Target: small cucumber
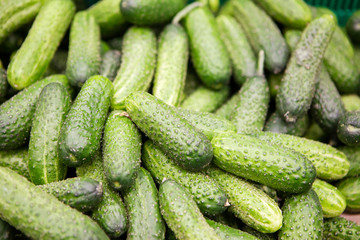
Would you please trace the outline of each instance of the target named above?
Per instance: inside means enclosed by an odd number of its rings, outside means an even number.
[[[276,202],[260,189],[248,182],[216,168],[210,168],[205,171],[206,173],[217,182],[220,187],[225,191],[229,199],[230,206],[229,209],[234,215],[242,220],[247,225],[263,233],[273,233],[280,229],[282,225],[282,216],[281,211]]]
[[[360,175],[360,148],[356,147],[343,146],[338,148],[338,150],[339,150],[345,154],[350,164],[350,168],[346,176],[347,177],[354,177]]]
[[[206,219],[207,223],[214,229],[217,235],[223,239],[232,240],[236,240],[240,239],[247,240],[259,240],[259,239],[252,235],[234,228],[230,227],[227,226],[217,222],[213,221],[209,219]]]
[[[337,129],[337,135],[340,140],[346,145],[351,146],[360,146],[360,109],[359,111],[347,112],[344,115],[339,121]]]
[[[324,224],[324,237],[325,239],[338,240],[356,240],[360,238],[360,226],[353,222],[341,217],[337,217],[333,218],[325,219]]]
[[[100,72],[99,74],[107,78],[111,81],[113,81],[116,76],[116,75],[121,63],[121,55],[120,51],[116,50],[110,50],[104,54],[102,58],[102,62],[100,68]]]
[[[109,115],[105,125],[102,150],[103,150],[103,155],[104,173],[109,184],[112,187],[117,190],[122,190],[131,186],[135,180],[137,172],[140,168],[141,148],[141,134],[132,121],[128,117],[127,113],[122,111],[113,111]]]
[[[276,99],[276,96],[278,92],[281,82],[282,77],[283,79],[283,74],[281,73],[277,74],[270,74],[269,79],[268,77],[270,93],[271,99]]]
[[[264,131],[268,131],[272,132],[279,133],[287,134],[297,136],[303,136],[308,128],[309,126],[309,118],[307,114],[300,118],[294,123],[289,123],[284,121],[282,117],[276,112],[274,112],[267,121],[264,127]]]
[[[157,50],[155,33],[150,28],[132,27],[125,33],[123,40],[122,53],[122,61],[121,66],[114,81],[114,93],[111,105],[112,109],[125,109],[125,98],[134,91],[147,91],[151,83],[156,64],[156,52]]]
[[[24,42],[8,66],[8,81],[12,87],[18,90],[24,89],[36,81],[39,80],[47,68],[57,48],[71,21],[75,11],[75,6],[71,0],[55,0],[53,1],[47,1],[42,7],[33,24]]]
[[[231,96],[232,97],[228,100],[217,109],[215,113],[216,115],[225,119],[230,120],[232,115],[234,111],[236,106],[240,100],[241,94],[240,96],[240,91],[237,92]]]
[[[6,222],[1,219],[0,220],[0,239],[5,240],[11,240],[15,239],[15,229],[10,225]]]
[[[360,110],[360,97],[356,94],[349,94],[347,95],[343,95],[341,96],[342,100],[343,103],[346,111],[355,111]]]
[[[201,212],[210,216],[219,214],[225,211],[227,207],[226,205],[227,197],[221,188],[218,187],[215,181],[210,178],[203,173],[199,172],[193,172],[182,169],[165,156],[163,152],[151,141],[147,141],[144,145],[142,157],[142,160],[145,167],[152,175],[155,181],[159,184],[166,179],[171,179],[178,182],[190,192],[194,200],[198,206]]]
[[[341,192],[346,200],[346,207],[347,211],[356,212],[360,212],[360,178],[358,177],[354,177],[350,178],[347,178],[343,180],[341,180],[337,186],[339,191]]]
[[[0,166],[9,168],[16,172],[20,175],[26,177],[30,181],[30,177],[28,169],[28,150],[24,148],[16,150],[14,150],[0,151]]]
[[[149,172],[142,168],[140,168],[136,180],[129,190],[126,191],[124,198],[128,213],[129,223],[129,229],[127,235],[127,240],[141,240],[146,239],[150,240],[165,239],[165,224],[160,212],[158,191],[152,178]]]
[[[166,222],[168,227],[174,232],[177,239],[182,240],[188,239],[197,240],[201,240],[205,239],[212,240],[219,240],[221,239],[216,233],[208,224],[188,191],[178,183],[172,180],[167,180],[160,185],[159,194],[159,202],[162,215]]]
[[[185,169],[194,171],[202,169],[206,167],[210,164],[213,154],[211,144],[204,134],[195,129],[192,125],[178,114],[176,110],[162,101],[147,93],[140,92],[136,92],[128,96],[126,102],[126,109],[132,120],[142,132],[143,132],[159,146],[164,153],[179,165]]]
[[[94,76],[88,79],[81,89],[69,111],[61,128],[58,144],[59,157],[63,163],[69,166],[79,166],[91,160],[100,147],[102,132],[106,119],[111,100],[112,90],[112,84],[107,78],[100,76]]]
[[[6,96],[8,91],[9,85],[7,80],[7,76],[6,71],[2,68],[0,66],[0,104],[6,101]]]
[[[232,133],[220,134],[214,137],[211,142],[214,150],[214,163],[220,168],[235,175],[254,181],[284,192],[295,193],[303,192],[309,189],[315,178],[316,172],[314,167],[309,160],[305,158],[302,154],[297,153],[285,148],[271,145],[257,138],[250,136]]]

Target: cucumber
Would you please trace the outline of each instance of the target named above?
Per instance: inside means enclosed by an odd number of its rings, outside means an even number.
[[[120,6],[121,12],[126,20],[136,25],[146,25],[148,26],[161,25],[171,21],[175,14],[185,7],[185,0],[126,0],[121,0]]]
[[[215,113],[216,115],[225,119],[230,120],[232,115],[234,111],[236,106],[240,100],[241,94],[240,96],[240,91],[237,92],[231,96],[232,97],[228,100],[217,109]]]
[[[175,109],[149,94],[141,92],[136,92],[128,96],[126,102],[126,109],[132,120],[137,126],[142,131],[160,147],[168,157],[172,159],[175,163],[188,170],[196,171],[204,168],[210,164],[213,154],[211,144],[204,134],[195,129],[195,128],[178,114]]]
[[[346,112],[344,115],[339,121],[337,129],[337,135],[340,140],[346,145],[355,147],[360,146],[360,111],[354,111],[352,112]]]
[[[215,231],[217,235],[223,239],[234,240],[240,239],[249,240],[258,240],[258,238],[247,233],[234,228],[229,227],[220,223],[218,223],[209,219],[206,219],[206,221]]]
[[[333,18],[335,23],[338,25],[338,20],[337,16],[334,11],[326,7],[316,7],[309,5],[307,6],[309,6],[312,13],[312,17],[315,18],[324,15],[331,15]]]
[[[205,86],[214,89],[220,89],[229,83],[231,72],[231,60],[224,44],[221,39],[217,28],[215,19],[210,10],[206,7],[199,7],[194,9],[188,14],[186,16],[184,20],[184,25],[189,37],[190,47],[190,51],[193,65],[199,77]]]
[[[360,22],[360,11],[355,11],[347,21],[346,26],[346,31],[348,35],[354,43],[360,43],[360,34],[359,30]]]
[[[276,74],[281,72],[286,66],[289,56],[289,50],[283,37],[279,29],[273,21],[263,10],[259,8],[250,0],[233,0],[233,16],[240,22],[255,53],[263,50],[265,54],[265,68],[271,72]]]
[[[100,27],[101,32],[101,36],[106,38],[118,35],[125,27],[125,19],[122,14],[119,7],[121,0],[104,0],[96,3],[90,7],[87,11],[92,15],[93,15]]]
[[[167,180],[160,185],[159,194],[159,202],[162,215],[166,222],[168,227],[174,232],[177,239],[181,240],[185,239],[200,240],[204,239],[213,240],[220,240],[221,238],[217,236],[215,230],[209,226],[190,194],[186,189],[176,182],[172,180]]]
[[[278,238],[279,240],[292,239],[323,239],[323,214],[320,202],[314,190],[311,189],[307,192],[300,194],[291,196],[286,199],[282,207],[283,215],[283,226],[279,232]]]
[[[9,85],[7,81],[7,76],[6,71],[2,68],[0,66],[0,104],[6,101],[6,96],[8,91]]]
[[[277,194],[276,190],[269,187],[265,185],[260,184],[255,182],[250,181],[248,181],[256,187],[261,190],[274,200],[274,201],[278,203],[280,201],[277,195]]]
[[[127,190],[124,196],[125,203],[128,211],[129,225],[129,229],[127,235],[127,240],[140,239],[138,240],[147,239],[165,239],[165,224],[160,212],[158,191],[152,178],[149,172],[142,168],[140,168],[138,175],[134,183],[129,190]]]
[[[54,196],[59,200],[68,205],[80,211],[85,212],[89,211],[95,208],[101,201],[103,192],[102,185],[98,182],[92,179],[88,178],[69,178],[65,180],[37,186],[44,191]]]
[[[350,164],[350,168],[346,176],[347,177],[354,177],[360,175],[360,148],[356,147],[343,146],[338,148],[338,150],[339,150],[345,154]]]
[[[232,133],[226,133],[218,135],[212,139],[212,144],[214,151],[214,157],[213,162],[220,168],[235,175],[254,181],[284,192],[295,193],[303,192],[309,189],[315,178],[316,172],[314,166],[302,155],[285,148],[271,145],[257,138],[250,136]]]
[[[11,240],[15,239],[15,229],[10,225],[6,222],[0,219],[0,239],[5,240]]]
[[[283,79],[283,74],[279,73],[281,74],[270,74],[269,78],[268,79],[269,83],[269,87],[270,95],[271,99],[276,99],[276,96],[278,92],[281,82],[282,77]]]
[[[246,225],[243,225],[241,228],[241,230],[250,234],[256,237],[261,240],[277,240],[277,233],[269,234],[262,233]]]
[[[263,233],[270,233],[275,232],[281,228],[282,224],[282,216],[281,211],[276,202],[272,199],[264,192],[248,182],[216,168],[210,168],[205,171],[206,173],[217,182],[220,187],[225,191],[229,199],[230,206],[229,209],[235,216],[239,218],[247,225]]]
[[[69,111],[61,128],[58,144],[59,157],[64,164],[74,167],[79,166],[91,160],[100,147],[102,132],[106,119],[111,100],[112,90],[112,84],[107,78],[100,76],[93,76],[87,80],[81,89]]]
[[[316,179],[313,184],[312,188],[316,193],[318,197],[322,207],[323,213],[324,218],[329,218],[338,216],[343,213],[347,205],[347,201],[346,201],[345,197],[339,189],[328,183],[324,181],[317,179]]]
[[[316,87],[316,78],[327,46],[332,36],[335,26],[334,22],[331,16],[326,15],[312,21],[306,28],[303,33],[299,42],[293,52],[292,56],[289,61],[276,98],[276,104],[278,113],[282,115],[286,122],[294,122],[306,113],[310,107],[312,99],[314,95]]]
[[[28,169],[28,150],[24,148],[21,149],[15,150],[0,151],[0,166],[9,168],[21,175],[25,177],[30,181],[30,177]]]
[[[135,180],[137,172],[140,168],[141,148],[142,143],[141,140],[141,134],[132,121],[128,117],[127,113],[122,111],[113,111],[109,115],[105,125],[102,150],[103,150],[103,157],[104,173],[110,186],[117,190],[122,190],[130,187]]]
[[[234,214],[227,210],[226,211],[218,215],[213,216],[209,216],[210,219],[214,220],[214,221],[230,227],[232,228],[239,229],[239,222],[237,218],[236,218]]]
[[[1,199],[0,208],[1,217],[10,224],[28,236],[35,239],[109,239],[97,224],[87,216],[70,207],[65,205],[54,197],[37,187],[15,172],[6,168],[0,167],[0,181],[7,188],[2,188],[0,192]]]
[[[347,95],[343,95],[341,96],[342,100],[343,103],[346,111],[355,111],[360,110],[360,97],[358,95],[354,94],[349,94]]]
[[[360,47],[356,45],[354,47],[354,63],[358,72],[360,72]]]
[[[247,78],[255,76],[256,68],[256,58],[250,44],[247,39],[243,29],[232,16],[221,15],[216,18],[217,24],[221,37],[229,53],[231,59],[234,77],[235,80],[238,85],[244,84]]]
[[[215,90],[207,88],[203,86],[199,87],[181,103],[181,108],[200,112],[213,112],[218,108],[225,102],[228,97],[230,93],[230,87],[226,86],[219,90]]]
[[[99,74],[107,78],[111,81],[113,81],[116,76],[116,75],[121,63],[121,55],[120,51],[116,50],[110,50],[104,54],[102,58],[102,62],[100,68],[100,72]]]
[[[91,14],[86,11],[81,11],[76,14],[72,23],[70,31],[69,52],[67,60],[66,71],[66,75],[68,78],[71,85],[79,89],[80,89],[87,79],[94,75],[99,74],[100,66],[100,31],[99,26],[94,18]]]
[[[354,177],[350,178],[347,178],[343,180],[341,180],[337,186],[339,191],[341,192],[346,200],[346,208],[348,211],[355,212],[360,212],[360,178],[358,177]]]
[[[111,49],[110,45],[106,42],[102,40],[101,39],[100,46],[100,55],[103,57],[105,54],[106,53],[111,50]]]
[[[293,50],[294,51],[301,38],[302,32],[303,31],[292,29],[286,29],[285,32],[284,36],[287,43],[292,53]]]
[[[3,103],[0,107],[0,129],[2,129],[0,135],[0,149],[4,150],[5,149],[16,149],[22,146],[27,143],[30,136],[30,132],[32,121],[36,106],[36,103],[41,92],[44,87],[50,83],[54,82],[58,82],[70,89],[67,78],[63,75],[53,75],[35,83],[29,87],[22,91],[18,93],[9,100]]]
[[[201,84],[201,83],[193,69],[188,69],[188,71],[186,77],[184,89],[183,94],[181,98],[180,103],[182,103],[184,99],[185,99],[193,93]]]
[[[153,31],[149,28],[131,27],[125,34],[123,39],[122,54],[122,63],[120,68],[114,81],[114,93],[111,105],[112,109],[125,109],[125,98],[134,91],[147,91],[150,86],[155,68],[156,60],[156,53],[157,49],[156,44],[156,37]]]
[[[322,142],[326,143],[328,139],[328,138],[327,134],[323,131],[317,123],[313,122],[312,122],[309,127],[304,136],[304,138],[320,142]]]
[[[174,24],[169,24],[164,29],[160,35],[159,42],[156,72],[154,80],[154,84],[152,92],[154,96],[164,101],[166,104],[175,106],[179,105],[181,96],[184,88],[187,70],[189,50],[188,36],[182,26]]]
[[[212,216],[217,215],[223,212],[227,209],[227,197],[222,189],[217,186],[216,182],[201,172],[193,172],[185,170],[176,165],[169,159],[163,153],[151,140],[145,142],[142,156],[142,160],[145,167],[152,175],[155,181],[159,184],[165,179],[171,179],[179,183],[190,192],[194,200],[202,213]]]
[[[24,89],[36,81],[39,80],[47,68],[55,52],[73,17],[75,10],[75,5],[69,0],[56,0],[52,1],[47,1],[41,9],[34,22],[24,42],[10,62],[8,69],[8,80],[10,85],[14,88],[18,90]]]
[[[297,136],[303,136],[308,128],[309,126],[309,118],[307,114],[300,118],[294,123],[289,123],[284,121],[280,115],[276,112],[274,112],[267,121],[264,127],[264,131],[268,131],[272,132],[279,133],[287,134]]]
[[[359,239],[360,235],[360,226],[353,222],[341,217],[334,217],[336,218],[325,219],[324,224],[324,238],[334,240],[354,240]]]
[[[337,180],[343,178],[347,173],[349,169],[349,163],[345,154],[334,148],[329,145],[325,144],[315,141],[285,134],[280,134],[268,132],[257,134],[257,138],[261,140],[265,141],[271,144],[280,146],[285,147],[302,154],[309,160],[310,160],[316,169],[316,174],[318,178],[325,180]]]

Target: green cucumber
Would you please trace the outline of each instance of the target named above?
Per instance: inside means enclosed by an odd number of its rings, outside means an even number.
[[[189,37],[191,58],[195,69],[199,77],[205,86],[214,89],[220,89],[229,83],[231,72],[231,60],[224,43],[221,39],[217,28],[215,19],[210,10],[206,6],[196,8],[186,15],[184,21],[184,25]]]
[[[104,54],[102,58],[102,62],[100,68],[100,72],[99,74],[103,76],[108,78],[111,81],[113,81],[116,76],[116,75],[121,63],[121,55],[120,51],[116,50],[110,50]]]
[[[124,196],[125,203],[128,211],[129,225],[129,229],[127,235],[127,239],[129,240],[140,239],[138,240],[147,239],[165,239],[165,224],[160,212],[158,191],[152,178],[149,172],[142,168],[140,168],[136,180],[129,190],[127,190]]]
[[[223,104],[217,109],[215,113],[216,115],[225,119],[230,120],[232,115],[234,111],[236,106],[240,100],[241,94],[240,96],[240,91],[239,91],[232,95],[232,97]]]
[[[8,82],[7,81],[7,75],[5,70],[1,67],[0,68],[0,104],[6,101],[6,97],[9,86]]]
[[[270,234],[262,233],[246,225],[243,225],[241,228],[241,230],[250,234],[256,237],[261,240],[277,240],[277,235],[276,233]]]
[[[102,148],[103,152],[104,173],[109,184],[112,187],[117,190],[122,190],[130,187],[135,180],[137,172],[140,168],[141,148],[142,143],[141,140],[141,134],[132,121],[128,117],[127,113],[122,111],[113,111],[109,115],[104,128],[103,144]]]
[[[338,190],[341,192],[346,200],[346,209],[352,212],[360,212],[360,178],[358,177],[353,177],[351,178],[347,178],[343,180],[340,181],[337,185]]]
[[[315,141],[285,134],[280,134],[268,132],[256,134],[258,138],[271,144],[280,146],[285,147],[302,154],[308,159],[310,160],[316,169],[316,174],[318,178],[325,180],[337,180],[343,178],[347,173],[349,169],[349,163],[345,154],[334,148],[329,145]]]
[[[344,115],[338,122],[337,133],[338,138],[346,145],[351,146],[360,146],[360,109],[359,111],[347,112]]]
[[[61,83],[69,89],[70,89],[67,78],[63,75],[53,75],[35,83],[29,87],[22,91],[18,93],[9,100],[3,103],[0,108],[0,149],[15,149],[20,147],[27,143],[30,136],[30,132],[32,121],[36,106],[36,103],[41,92],[44,87],[50,83],[55,82]]]
[[[328,137],[328,136],[320,127],[317,123],[313,122],[312,122],[309,127],[308,129],[303,137],[307,139],[316,141],[321,142],[326,142]]]
[[[87,216],[68,206],[58,200],[53,196],[40,189],[15,172],[6,168],[0,167],[0,181],[7,188],[2,188],[0,192],[1,199],[0,208],[1,218],[28,236],[34,239],[109,239],[99,226]]]
[[[354,222],[344,219],[346,218],[338,217],[334,217],[336,218],[325,219],[324,224],[324,237],[325,239],[336,240],[356,240],[360,238],[360,226]]]
[[[326,7],[316,7],[309,5],[307,6],[309,6],[312,13],[312,17],[315,18],[324,15],[331,15],[333,18],[335,23],[338,25],[338,20],[337,16],[334,11]]]
[[[111,50],[111,49],[110,45],[106,42],[102,40],[101,39],[100,46],[100,55],[103,57],[105,54],[106,53]]]
[[[360,47],[356,45],[354,47],[354,63],[358,72],[360,72]]]
[[[281,211],[276,202],[260,189],[248,182],[216,168],[210,168],[205,171],[206,173],[217,182],[220,187],[225,191],[229,199],[230,206],[229,209],[234,215],[242,220],[247,225],[263,233],[273,233],[280,229],[282,225],[282,216]]]
[[[169,159],[164,154],[151,140],[145,142],[142,156],[142,160],[145,167],[152,175],[155,181],[159,184],[165,179],[171,179],[178,182],[190,192],[201,212],[210,216],[219,214],[225,211],[227,207],[227,197],[221,188],[218,187],[215,181],[210,178],[203,173],[199,172],[193,172],[185,170],[175,164]]]
[[[112,90],[112,84],[107,78],[100,76],[94,76],[88,79],[81,89],[69,111],[61,128],[58,144],[59,157],[63,163],[69,166],[79,166],[91,160],[100,147],[102,132],[106,119],[111,100]]]
[[[282,133],[297,136],[303,136],[308,128],[309,124],[309,118],[307,114],[300,118],[294,123],[289,123],[284,121],[282,117],[276,112],[274,112],[267,121],[264,127],[264,131],[268,131],[278,133]]]
[[[321,240],[323,236],[323,214],[320,203],[319,199],[314,190],[311,189],[307,192],[300,194],[291,196],[286,199],[282,207],[283,215],[283,226],[279,232],[278,238],[279,240],[292,239],[316,239]]]
[[[169,24],[164,29],[160,35],[159,40],[157,63],[156,72],[154,80],[154,84],[152,92],[154,96],[162,100],[167,104],[175,106],[179,105],[181,96],[184,88],[187,70],[189,50],[188,36],[182,26],[174,24]]]
[[[214,157],[213,162],[220,168],[235,175],[254,181],[284,192],[295,193],[303,192],[309,189],[315,178],[316,172],[314,167],[309,160],[305,158],[302,154],[297,153],[285,148],[271,145],[257,138],[250,136],[232,133],[224,133],[214,137],[211,142],[214,150]]]
[[[75,5],[69,0],[56,0],[52,1],[47,1],[41,9],[34,22],[24,42],[8,66],[8,80],[11,86],[18,90],[24,89],[36,81],[39,80],[47,68],[55,52],[73,17],[75,10]]]
[[[360,34],[359,30],[360,24],[360,11],[355,11],[347,21],[346,26],[346,31],[349,36],[354,43],[360,43]]]
[[[1,219],[0,220],[0,239],[5,240],[11,240],[15,239],[15,231],[13,227],[6,222]]]
[[[350,168],[346,176],[347,177],[354,177],[360,175],[360,148],[356,147],[343,146],[338,148],[338,150],[339,150],[345,154],[350,164]]]
[[[68,78],[71,85],[79,89],[84,84],[87,79],[94,75],[99,74],[100,66],[100,31],[99,26],[94,18],[91,14],[86,11],[81,11],[76,14],[72,23],[70,31],[69,52],[67,60],[66,71],[66,75]]]
[[[324,218],[329,218],[338,216],[343,213],[347,205],[347,201],[346,201],[345,197],[339,189],[328,183],[324,181],[317,179],[316,179],[313,184],[312,188],[316,193],[318,197],[322,207],[323,213]]]
[[[215,14],[218,12],[220,5],[220,0],[200,0],[198,1],[208,6],[211,11]]]
[[[196,171],[204,168],[210,164],[213,154],[211,144],[204,134],[195,129],[192,125],[178,114],[176,110],[162,101],[147,93],[140,92],[136,92],[128,96],[126,102],[126,109],[132,120],[142,132],[143,132],[159,146],[164,153],[179,165],[186,169]]]
[[[281,73],[277,74],[270,74],[270,75],[268,79],[269,83],[269,87],[271,99],[276,99],[276,96],[278,92],[281,82],[282,77],[283,79],[283,74]]]
[[[242,239],[247,240],[257,240],[259,239],[252,235],[242,231],[222,224],[211,220],[210,219],[206,219],[206,221],[215,231],[217,235],[223,239],[234,240]]]
[[[285,32],[284,36],[287,44],[288,44],[289,48],[291,51],[292,53],[296,48],[296,47],[300,40],[301,39],[302,31],[298,30],[291,29],[287,29]]]
[[[346,111],[355,111],[360,110],[360,97],[356,94],[349,94],[347,95],[343,95],[341,96],[342,100],[343,103]]]
[[[30,181],[30,177],[28,167],[28,150],[24,148],[21,149],[15,150],[0,151],[0,166],[9,168],[21,175],[25,177]]]
[[[150,86],[154,73],[156,61],[156,52],[157,50],[155,33],[150,28],[132,27],[125,34],[123,39],[122,54],[122,61],[121,66],[114,81],[114,93],[111,105],[112,109],[124,109],[125,105],[125,98],[134,91],[147,91]]]
[[[232,16],[233,14],[233,10],[232,1],[225,1],[221,6],[221,7],[217,15],[219,16],[220,15],[227,15]]]
[[[176,182],[172,180],[167,180],[160,185],[159,194],[159,202],[162,215],[166,222],[168,227],[174,232],[177,239],[182,240],[188,239],[197,240],[201,240],[205,239],[212,240],[220,240],[221,238],[217,236],[215,230],[209,226],[190,194],[186,189]]]

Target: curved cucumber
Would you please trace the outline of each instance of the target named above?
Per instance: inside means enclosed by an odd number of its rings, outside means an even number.
[[[360,146],[360,109],[359,111],[347,112],[344,115],[339,121],[337,129],[337,135],[340,140],[345,144],[349,146]]]
[[[355,240],[360,238],[360,226],[354,222],[345,219],[345,218],[340,217],[337,217],[333,218],[325,219],[324,224],[324,238],[334,240]]]
[[[247,233],[231,227],[229,227],[220,223],[213,221],[209,219],[206,219],[207,223],[214,229],[217,235],[223,239],[234,240],[240,239],[247,240],[258,240],[258,238]]]
[[[16,172],[20,175],[26,177],[30,181],[30,177],[28,167],[28,150],[24,148],[16,150],[14,150],[0,151],[0,166],[9,168]]]
[[[340,182],[337,186],[339,191],[342,193],[346,200],[346,208],[352,212],[360,212],[360,178],[358,177],[353,177],[351,178],[347,178],[341,181]]]
[[[102,57],[102,62],[100,67],[100,71],[99,75],[101,75],[107,78],[111,81],[113,81],[116,76],[116,75],[121,63],[121,55],[120,51],[116,50],[108,50]]]
[[[343,103],[346,111],[355,111],[360,110],[360,97],[356,94],[349,94],[347,95],[343,95],[341,96],[342,100]]]
[[[276,112],[274,112],[267,121],[264,127],[264,131],[287,134],[297,136],[303,136],[307,130],[309,126],[309,118],[307,114],[300,118],[294,123],[289,123],[284,121],[282,117]]]
[[[345,154],[350,164],[350,167],[346,177],[354,177],[360,175],[360,148],[358,147],[356,147],[343,146],[338,148],[338,150],[339,150]]]

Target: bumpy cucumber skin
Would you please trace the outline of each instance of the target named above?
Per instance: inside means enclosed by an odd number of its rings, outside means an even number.
[[[114,81],[114,93],[111,105],[112,109],[125,109],[125,98],[134,91],[147,91],[150,86],[153,76],[156,64],[156,56],[157,46],[155,33],[151,29],[138,27],[132,27],[124,34],[122,49],[122,61],[121,66]]]
[[[198,88],[182,102],[181,107],[181,108],[200,112],[213,112],[224,103],[228,97],[230,92],[230,87],[226,86],[219,90],[213,90],[203,86],[202,86]]]
[[[320,202],[314,190],[311,189],[307,192],[300,194],[291,196],[286,199],[284,205],[282,206],[283,218],[283,226],[280,231],[278,237],[279,240],[294,239],[314,239],[322,240],[323,234],[323,214]]]
[[[237,217],[241,219],[244,223],[261,232],[266,233],[273,233],[280,229],[282,225],[282,216],[281,211],[276,202],[265,193],[250,183],[234,176],[219,169],[215,168],[209,168],[205,172],[217,182],[220,187],[225,191],[229,199],[230,206],[229,209]]]
[[[6,222],[0,219],[0,239],[5,240],[11,240],[15,239],[15,231],[11,225],[10,225]]]
[[[99,74],[100,66],[100,31],[99,26],[94,18],[91,14],[86,11],[81,11],[76,14],[72,23],[70,31],[69,53],[67,58],[66,75],[68,78],[71,85],[79,89],[82,87],[86,80],[90,78],[91,76]]]
[[[217,236],[215,230],[210,227],[207,223],[196,204],[187,190],[179,184],[173,180],[167,180],[160,185],[159,194],[159,202],[162,215],[168,225],[175,234],[177,239],[184,239],[201,240],[205,239],[212,240],[220,240],[221,238]]]
[[[335,24],[331,16],[326,15],[312,21],[304,31],[299,42],[293,52],[286,69],[284,76],[282,80],[276,100],[277,111],[281,114],[286,122],[295,122],[297,118],[301,117],[307,112],[310,107],[312,99],[314,95],[316,87],[316,79],[323,56],[327,46],[331,38],[335,28]]]
[[[61,40],[71,21],[75,11],[75,5],[69,0],[55,0],[46,2],[37,16],[24,42],[8,66],[8,81],[12,87],[18,90],[24,89],[36,81],[39,80],[47,68]]]
[[[229,53],[232,63],[234,78],[237,84],[241,85],[245,82],[248,77],[254,77],[256,70],[256,58],[250,44],[247,39],[245,34],[241,27],[233,17],[224,15],[219,15],[216,20],[220,35]]]
[[[316,169],[316,173],[318,178],[325,180],[337,180],[343,178],[347,173],[349,169],[349,163],[345,154],[334,148],[326,144],[319,142],[307,139],[289,135],[285,134],[280,134],[268,132],[264,133],[259,133],[256,137],[267,142],[271,144],[282,146],[293,150],[302,154],[311,161]]]
[[[36,107],[36,103],[41,92],[44,87],[50,83],[55,82],[61,83],[69,89],[68,79],[64,75],[53,75],[35,83],[29,87],[20,92],[14,96],[9,100],[3,103],[0,107],[0,127],[1,131],[0,136],[0,149],[4,150],[15,149],[20,147],[25,144],[28,140],[30,136],[30,132],[32,121],[33,116]]]
[[[260,77],[256,76],[248,79],[244,84],[241,89],[239,93],[239,101],[236,106],[231,116],[231,121],[236,127],[237,133],[244,134],[251,134],[255,132],[262,131],[265,123],[266,118],[269,105],[270,97],[269,88],[268,83],[264,77]]]
[[[214,150],[214,158],[213,162],[220,168],[235,175],[254,181],[258,182],[278,190],[291,193],[297,193],[307,191],[315,179],[316,172],[314,166],[302,155],[285,148],[281,148],[269,144],[252,136],[230,133],[218,134],[211,142]]]
[[[259,239],[252,235],[234,228],[229,227],[220,223],[213,221],[209,219],[206,219],[207,223],[214,229],[217,235],[223,239],[234,240],[242,239],[247,240],[257,240]]]
[[[20,175],[26,177],[30,181],[30,177],[28,169],[28,151],[25,147],[21,149],[15,150],[0,151],[0,166],[9,168],[16,172]]]
[[[143,132],[158,145],[165,154],[183,168],[195,171],[205,168],[210,164],[213,154],[211,144],[204,134],[195,129],[192,125],[178,114],[175,109],[149,94],[141,92],[136,92],[128,96],[126,102],[126,109],[132,120],[137,126]]]
[[[121,55],[120,51],[116,50],[110,50],[104,54],[102,58],[102,62],[100,68],[100,72],[99,74],[103,76],[108,78],[111,81],[113,81],[116,76],[116,75],[121,63]]]
[[[214,89],[220,89],[229,83],[231,72],[231,62],[230,57],[224,44],[222,41],[218,32],[215,19],[210,10],[206,7],[199,7],[193,10],[185,17],[184,24],[186,30],[189,36],[190,44],[190,51],[192,59],[192,62],[198,75],[205,86]]]
[[[337,135],[340,140],[346,145],[355,147],[360,146],[360,109],[359,111],[347,112],[342,117],[339,121],[337,129]]]
[[[234,10],[233,14],[236,19],[240,22],[255,53],[263,50],[265,54],[265,68],[274,74],[281,72],[286,66],[289,56],[289,50],[283,37],[279,29],[270,17],[263,10],[259,8],[250,0],[235,0],[233,3]]]
[[[103,140],[103,156],[104,172],[109,184],[116,190],[122,190],[130,187],[135,180],[137,172],[140,168],[141,148],[142,143],[141,138],[141,134],[132,121],[127,117],[127,113],[123,111],[113,111],[109,115],[105,125]]]
[[[350,167],[346,177],[354,177],[360,175],[360,148],[356,147],[343,146],[338,148],[338,150],[339,150],[345,154],[350,164]]]
[[[169,22],[175,15],[178,12],[185,6],[185,0],[126,0],[121,0],[120,6],[121,12],[126,20],[134,24],[139,25],[145,25],[149,26],[160,25]]]
[[[276,112],[274,112],[267,121],[264,127],[264,131],[268,131],[272,132],[279,133],[287,134],[297,136],[303,136],[308,128],[309,124],[309,118],[307,114],[300,118],[294,123],[289,123],[284,121],[282,117]]]
[[[127,239],[132,240],[139,239],[137,240],[148,239],[150,240],[165,239],[165,224],[160,212],[158,192],[155,184],[149,172],[142,168],[140,168],[136,180],[129,190],[125,192],[124,198],[128,213],[129,223],[129,229],[127,235]]]
[[[360,212],[360,178],[358,177],[353,177],[351,178],[347,178],[339,182],[337,186],[339,191],[342,193],[346,200],[346,209],[352,212]]]
[[[197,172],[193,172],[182,169],[165,156],[163,152],[152,142],[150,141],[145,142],[143,150],[142,160],[145,167],[153,176],[155,181],[160,184],[165,179],[171,179],[178,182],[190,192],[194,200],[197,204],[201,212],[211,216],[219,214],[223,212],[227,209],[226,203],[227,197],[223,190],[217,186],[215,181],[214,181],[203,173]]]
[[[219,108],[217,109],[215,113],[216,115],[225,119],[230,120],[232,115],[234,111],[236,106],[240,100],[241,94],[240,96],[240,91],[237,92]]]
[[[324,238],[334,240],[356,240],[360,238],[360,226],[353,222],[341,217],[337,217],[333,218],[325,219],[324,224]]]
[[[7,75],[5,70],[0,67],[0,104],[6,101],[6,96],[8,91],[9,85],[7,81]]]
[[[59,200],[72,207],[80,211],[85,212],[89,211],[95,208],[101,201],[103,192],[102,185],[98,182],[92,179],[88,178],[81,178],[77,177],[75,178],[69,178],[65,180],[42,185],[38,187],[42,189],[48,193],[54,196]]]
[[[8,188],[2,188],[0,192],[1,197],[0,210],[2,219],[3,219],[28,236],[34,239],[109,239],[97,224],[88,217],[66,205],[62,203],[54,197],[37,187],[15,172],[6,168],[0,167],[0,181]]]
[[[356,94],[349,94],[347,95],[343,95],[341,96],[342,100],[343,103],[346,111],[355,111],[360,110],[360,97]]]
[[[317,179],[316,179],[313,184],[312,188],[316,193],[318,197],[322,207],[323,212],[323,216],[326,218],[334,217],[338,216],[343,213],[347,205],[346,199],[345,198],[343,194],[337,188],[330,184],[324,181]]]

